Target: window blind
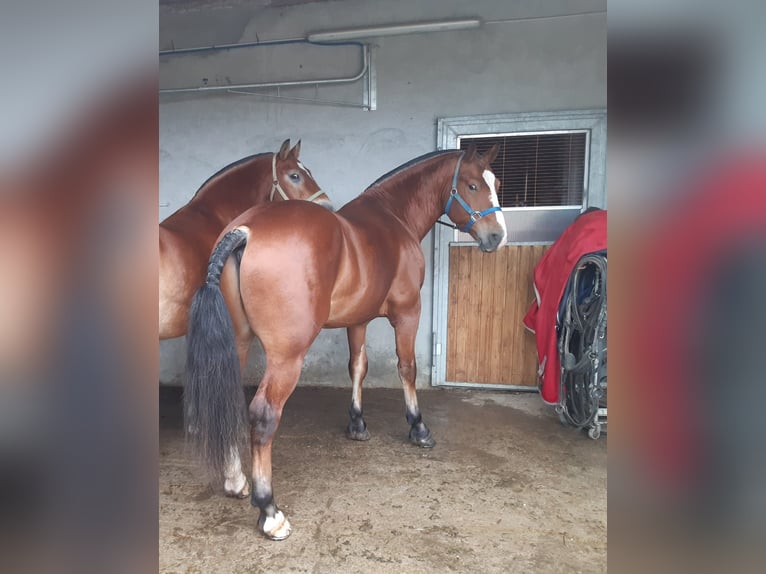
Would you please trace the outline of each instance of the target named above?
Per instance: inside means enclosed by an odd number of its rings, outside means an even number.
[[[497,142],[500,146],[499,152],[491,167],[496,176],[501,182],[499,197],[501,207],[542,207],[582,205],[583,200],[587,137],[587,132],[547,133],[461,138],[460,149],[466,150],[472,142],[480,153],[484,153]]]

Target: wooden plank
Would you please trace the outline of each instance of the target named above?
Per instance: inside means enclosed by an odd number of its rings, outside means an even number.
[[[448,312],[447,363],[446,380],[462,380],[458,377],[465,374],[457,371],[459,357],[461,353],[461,340],[459,314],[461,309],[459,304],[460,298],[458,293],[461,288],[462,258],[459,249],[450,246],[449,255],[450,261],[448,295]],[[464,353],[464,341],[462,351]]]
[[[520,314],[518,322],[518,331],[515,346],[516,363],[512,377],[517,385],[536,387],[537,383],[536,373],[537,369],[536,349],[534,336],[523,327],[522,320],[527,310],[534,299],[533,276],[534,267],[540,259],[547,246],[531,246],[524,254],[524,260],[520,268],[519,289],[519,300]]]
[[[457,354],[455,351],[455,324],[456,304],[457,298],[455,291],[458,287],[458,268],[459,264],[454,252],[450,247],[449,256],[449,277],[447,285],[447,347],[445,351],[447,355],[447,370],[444,375],[448,381],[455,376],[454,370]]]
[[[519,324],[522,318],[521,309],[521,294],[525,291],[524,276],[525,254],[529,250],[529,246],[514,246],[513,276],[510,287],[513,291],[513,296],[506,310],[508,335],[507,349],[507,361],[504,382],[514,385],[519,384],[519,378],[517,374],[520,370],[518,347],[520,341]]]
[[[458,354],[456,363],[457,367],[457,380],[469,380],[470,376],[470,365],[467,359],[467,355],[470,350],[470,341],[468,329],[468,320],[470,316],[471,309],[470,294],[466,288],[471,276],[472,268],[469,248],[454,247],[461,259],[461,264],[462,272],[460,278],[457,303],[458,311],[456,325],[459,344],[458,349]]]
[[[491,367],[500,349],[492,336],[495,322],[502,309],[496,308],[494,300],[495,274],[497,267],[497,253],[488,254],[479,252],[479,258],[481,262],[481,274],[480,305],[476,319],[479,324],[479,336],[477,354],[477,380],[481,382],[488,382],[492,380],[491,373]]]
[[[517,252],[519,248],[516,246],[503,247],[505,261],[504,262],[504,273],[505,295],[503,302],[503,309],[502,313],[503,317],[502,334],[500,342],[501,353],[498,362],[499,376],[496,382],[501,383],[509,384],[513,357],[510,351],[512,339],[512,306],[515,299],[516,285],[516,272]]]
[[[466,335],[466,351],[461,361],[465,364],[466,381],[477,381],[478,371],[477,340],[480,336],[480,308],[481,295],[480,291],[481,279],[481,259],[477,256],[478,248],[463,248],[468,261],[470,271],[463,286],[463,290],[467,297],[468,303],[465,319],[463,325]]]
[[[502,249],[495,255],[492,266],[493,274],[491,286],[492,295],[491,300],[492,309],[491,318],[491,328],[487,347],[488,355],[486,361],[488,368],[488,381],[502,381],[502,373],[500,367],[500,361],[503,351],[501,344],[505,304],[505,295],[508,290],[505,282],[505,273],[507,260],[506,251]]]
[[[499,383],[510,384],[510,378],[512,355],[509,351],[509,337],[511,332],[512,320],[509,316],[509,309],[513,303],[516,295],[515,260],[516,254],[514,249],[509,248],[506,252],[504,247],[505,255],[505,271],[504,276],[505,292],[505,296],[503,300],[503,323],[501,343],[502,352],[498,364],[500,371]]]
[[[537,386],[537,350],[535,336],[524,328],[524,336],[522,339],[522,351],[524,359],[521,377],[529,377],[529,380],[522,383],[526,385]],[[535,293],[533,285],[534,281],[534,268],[548,249],[548,246],[539,245],[534,248],[532,259],[527,268],[527,276],[525,280],[527,286],[526,299],[526,304],[527,308],[531,305],[535,298]]]
[[[526,256],[530,248],[524,249],[521,245],[517,249],[514,270],[513,287],[515,295],[508,311],[509,318],[510,340],[508,348],[508,353],[511,361],[508,366],[507,377],[509,384],[518,385],[524,377],[520,377],[523,368],[520,363],[521,357],[519,350],[519,345],[523,343],[518,326],[523,317],[520,309],[526,290],[525,279],[525,275]]]
[[[514,246],[506,247],[500,250],[502,259],[497,262],[502,268],[498,274],[500,283],[502,284],[502,296],[497,298],[497,304],[500,308],[498,314],[500,321],[498,332],[498,346],[501,350],[492,361],[493,365],[490,369],[490,377],[492,381],[498,384],[502,384],[506,382],[508,370],[507,368],[508,352],[508,305],[513,297],[513,288],[509,281],[509,277],[513,274],[513,259],[515,248]]]
[[[520,250],[518,256],[517,274],[515,280],[515,289],[516,295],[513,306],[513,338],[512,347],[513,363],[510,370],[509,379],[513,381],[511,384],[524,386],[524,363],[522,350],[523,348],[525,335],[521,323],[523,319],[523,314],[526,310],[525,300],[528,288],[526,268],[528,264],[529,255],[533,247],[529,247],[526,249]]]

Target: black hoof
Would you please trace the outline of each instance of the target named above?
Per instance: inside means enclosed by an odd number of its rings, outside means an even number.
[[[370,439],[370,434],[367,428],[367,426],[363,419],[360,418],[355,421],[351,421],[347,427],[346,434],[349,439],[359,441],[366,441]]]
[[[426,429],[424,431],[420,430],[415,427],[412,427],[409,434],[409,439],[411,443],[422,448],[432,448],[436,445],[435,441],[431,435],[430,430]]]
[[[348,439],[359,441],[368,441],[371,437],[370,432],[366,428],[361,431],[347,429],[346,435]]]

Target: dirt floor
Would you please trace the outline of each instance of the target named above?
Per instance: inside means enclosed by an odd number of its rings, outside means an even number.
[[[596,442],[574,429],[561,426],[555,413],[537,395],[450,389],[422,390],[418,394],[423,416],[437,442],[435,449],[423,450],[408,444],[402,392],[393,388],[364,390],[364,415],[373,438],[365,443],[350,441],[344,435],[351,390],[299,387],[288,402],[274,447],[274,489],[276,501],[292,523],[293,533],[287,540],[273,543],[257,532],[257,511],[246,501],[223,497],[220,486],[208,487],[204,474],[187,453],[182,432],[180,388],[160,389],[160,573],[277,573],[281,572],[348,573],[541,572],[606,572],[607,446],[604,433]]]

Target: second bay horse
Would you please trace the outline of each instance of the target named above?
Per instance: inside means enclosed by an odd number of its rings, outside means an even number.
[[[306,353],[322,328],[347,328],[350,353],[349,370],[353,386],[348,437],[359,441],[370,438],[362,411],[361,388],[367,369],[365,341],[368,322],[385,315],[394,328],[399,375],[403,385],[410,442],[422,447],[433,447],[435,443],[422,417],[416,397],[415,341],[421,310],[420,294],[426,267],[420,243],[442,213],[474,238],[482,251],[493,252],[506,242],[507,233],[497,197],[499,184],[489,167],[497,152],[497,145],[482,156],[476,150],[435,152],[415,159],[378,179],[366,191],[335,213],[306,202],[287,202],[252,208],[228,225],[211,255],[205,282],[195,296],[190,314],[185,402],[186,427],[211,470],[223,475],[249,436],[252,455],[252,505],[260,508],[259,527],[269,539],[280,540],[290,535],[291,525],[275,503],[272,487],[272,444],[285,404],[297,384]],[[248,409],[239,378],[253,337],[258,337],[265,352],[267,369]]]
[[[271,201],[298,199],[313,201],[330,208],[330,200],[319,187],[309,170],[299,161],[300,141],[290,150],[290,139],[284,141],[277,153],[265,153],[247,157],[227,166],[209,178],[187,204],[160,223],[159,245],[160,253],[159,316],[159,339],[166,339],[184,336],[188,323],[188,312],[194,292],[204,280],[207,261],[219,235],[226,225],[250,207]]]

